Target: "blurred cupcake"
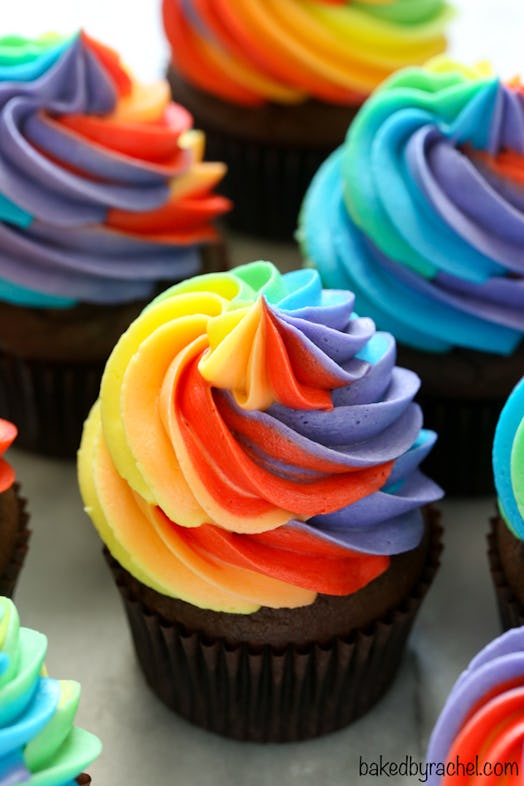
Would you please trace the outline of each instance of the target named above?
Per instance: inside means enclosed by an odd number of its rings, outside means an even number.
[[[48,641],[43,634],[20,626],[18,613],[12,601],[0,596],[0,734],[2,741],[0,756],[0,782],[4,784],[59,784],[63,786],[88,785],[92,779],[82,772],[100,753],[101,745],[97,737],[73,725],[80,698],[81,687],[77,682],[52,679],[47,676],[44,664]]]
[[[492,521],[492,526],[489,538],[489,557],[502,625],[506,628],[524,625],[524,491],[522,481],[524,462],[524,377],[513,390],[503,408],[497,425],[493,448],[493,466],[498,502],[498,514]]]
[[[160,285],[223,266],[222,253],[211,220],[229,207],[227,201],[211,192],[226,170],[223,164],[203,163],[203,134],[191,130],[192,118],[186,110],[170,102],[167,82],[144,87],[127,72],[114,52],[82,33],[66,39],[49,36],[34,41],[11,36],[0,39],[0,396],[0,415],[17,422],[20,432],[19,445],[47,453],[71,456],[77,449],[83,420],[96,397],[103,365],[115,341]]]
[[[211,154],[228,163],[228,173],[223,185],[236,204],[229,218],[234,226],[250,233],[289,240],[295,228],[299,205],[312,176],[327,155],[341,143],[358,106],[383,79],[400,67],[423,62],[445,49],[444,29],[451,13],[443,0],[427,0],[417,3],[407,0],[343,2],[330,0],[238,0],[233,6],[221,0],[163,0],[164,25],[173,60],[168,73],[174,99],[182,102],[194,114],[197,125],[205,130]]]
[[[28,526],[29,516],[25,509],[26,501],[19,495],[14,470],[2,457],[17,436],[17,429],[13,424],[5,420],[0,419],[0,595],[11,597],[14,593],[15,586],[27,552],[30,533]]]
[[[426,762],[427,786],[451,786],[455,784],[470,784],[503,783],[507,786],[522,783],[522,753],[524,741],[524,629],[509,631],[493,641],[478,653],[460,676],[452,689],[430,738]]]
[[[197,724],[227,736],[260,741],[297,740],[333,731],[365,712],[387,689],[396,671],[415,614],[435,572],[440,549],[436,510],[422,507],[442,496],[439,488],[419,472],[418,465],[434,443],[435,435],[422,429],[422,412],[412,401],[420,383],[413,373],[395,366],[395,344],[391,335],[376,332],[371,320],[354,316],[352,293],[322,290],[316,271],[298,271],[282,276],[272,264],[259,261],[222,274],[199,277],[171,288],[148,307],[121,338],[106,365],[100,396],[85,425],[79,457],[79,481],[86,508],[111,554],[110,563],[123,597],[140,665],[150,686],[167,705]]]
[[[393,332],[399,343],[399,360],[422,377],[421,401],[427,424],[439,432],[439,442],[427,468],[449,493],[488,493],[492,490],[491,449],[497,417],[506,398],[523,371],[524,288],[522,246],[524,231],[524,97],[519,83],[506,84],[482,69],[469,70],[442,57],[422,68],[409,68],[391,77],[366,103],[351,126],[345,144],[324,163],[311,184],[301,212],[299,238],[305,257],[318,268],[325,286],[349,288],[356,294],[356,310],[370,315],[380,328]]]

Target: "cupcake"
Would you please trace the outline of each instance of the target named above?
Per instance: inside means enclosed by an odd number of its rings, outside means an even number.
[[[362,714],[384,693],[395,674],[409,629],[437,567],[440,548],[437,512],[429,504],[441,496],[440,489],[417,469],[436,437],[422,428],[421,410],[412,400],[420,384],[415,374],[395,366],[395,343],[389,334],[376,332],[372,320],[355,316],[351,292],[322,290],[317,272],[304,270],[281,275],[270,262],[255,262],[226,273],[202,276],[173,287],[154,300],[121,338],[106,365],[99,398],[85,424],[79,456],[79,482],[85,506],[110,554],[109,560],[126,609],[139,662],[151,689],[170,707],[198,725],[227,736],[258,741],[298,740],[333,731]]]
[[[0,595],[12,597],[18,577],[27,552],[30,533],[28,526],[29,516],[25,509],[26,501],[18,494],[18,485],[15,481],[15,472],[3,457],[4,454],[16,437],[17,429],[13,424],[5,420],[0,419]]]
[[[425,769],[420,775],[419,780],[424,776],[428,786],[450,786],[454,784],[482,784],[489,783],[522,784],[522,752],[524,740],[524,629],[510,630],[490,643],[476,655],[454,685],[430,738]]]
[[[491,521],[491,530],[488,540],[490,565],[502,624],[505,629],[524,624],[524,582],[522,577],[524,562],[524,542],[523,496],[521,477],[524,464],[524,441],[523,437],[524,409],[524,377],[515,387],[503,408],[496,429],[493,450],[493,468],[498,501],[498,513]]]
[[[39,632],[20,626],[18,613],[12,601],[0,596],[0,735],[3,742],[0,753],[0,782],[7,784],[23,783],[68,786],[79,784],[86,786],[92,781],[83,771],[100,753],[101,745],[97,737],[75,726],[74,721],[80,698],[80,684],[70,680],[57,680],[47,676],[44,663],[47,647],[47,638]]]
[[[228,207],[228,202],[211,191],[224,174],[224,164],[203,163],[203,133],[191,130],[192,116],[183,108],[170,102],[167,82],[145,87],[133,78],[113,51],[81,33],[65,39],[50,35],[33,41],[12,36],[0,39],[0,337],[0,415],[19,424],[19,445],[50,454],[73,455],[77,449],[83,421],[96,397],[105,360],[117,338],[155,292],[174,282],[223,264],[221,249],[211,222]]]
[[[524,96],[519,83],[504,84],[485,69],[470,70],[441,57],[422,68],[409,68],[393,76],[367,101],[350,128],[344,145],[327,159],[313,180],[302,207],[298,235],[305,258],[319,269],[325,287],[348,287],[356,294],[356,310],[371,315],[379,328],[391,331],[399,342],[399,360],[422,377],[421,401],[427,424],[439,433],[439,442],[428,464],[431,472],[449,493],[475,494],[492,492],[491,449],[496,422],[502,405],[524,369],[524,352],[521,346],[524,324],[524,289],[522,251],[524,232],[524,157]]]
[[[268,237],[290,239],[294,230],[300,203],[312,176],[326,156],[341,143],[358,106],[381,81],[398,68],[422,62],[445,49],[444,29],[451,13],[444,0],[391,0],[387,3],[365,0],[350,2],[327,0],[237,0],[233,11],[224,0],[163,0],[163,19],[172,59],[168,75],[174,98],[187,106],[207,135],[211,155],[227,162],[229,170],[223,186],[236,205],[229,219],[238,229]]]

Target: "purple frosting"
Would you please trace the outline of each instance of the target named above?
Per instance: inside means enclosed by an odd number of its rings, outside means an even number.
[[[499,167],[506,152],[524,157],[524,99],[520,92],[494,78],[475,78],[460,68],[440,71],[431,67],[407,69],[393,76],[367,101],[352,124],[345,145],[328,159],[311,184],[300,218],[300,235],[305,253],[318,268],[326,286],[346,286],[356,293],[356,309],[370,315],[379,327],[391,331],[402,343],[426,350],[445,351],[458,346],[509,355],[516,347],[524,334],[524,183]]]
[[[0,298],[40,305],[69,305],[77,301],[105,303],[117,303],[148,297],[158,281],[178,280],[198,272],[200,263],[196,246],[139,237],[104,225],[110,209],[141,213],[164,206],[170,196],[170,180],[187,169],[190,162],[189,153],[182,151],[169,172],[140,160],[102,147],[56,123],[55,117],[66,115],[106,116],[117,106],[118,94],[109,72],[103,66],[83,35],[77,35],[63,46],[59,57],[47,58],[33,79],[16,81],[18,71],[12,65],[13,79],[3,67],[0,82]]]
[[[509,695],[511,688],[504,689],[504,685],[516,681],[524,687],[524,628],[510,630],[493,641],[477,654],[452,688],[430,738],[426,760],[430,762],[446,762],[450,750],[457,735],[474,708],[489,694],[496,688]],[[437,786],[441,781],[440,775],[432,774],[426,782],[431,786]],[[492,736],[496,729],[489,729]]]
[[[214,397],[225,422],[249,455],[263,468],[282,477],[301,482],[321,477],[322,473],[276,459],[266,451],[264,441],[254,441],[236,432],[231,417],[264,426],[262,434],[273,433],[285,442],[299,448],[300,453],[346,468],[362,469],[393,461],[393,468],[386,484],[381,490],[332,513],[312,517],[306,522],[291,520],[288,526],[304,529],[347,548],[367,553],[391,555],[415,548],[420,542],[423,526],[420,508],[442,496],[440,488],[420,472],[419,465],[433,446],[437,435],[422,428],[422,412],[414,400],[421,382],[413,372],[396,366],[396,344],[391,334],[376,331],[372,320],[353,314],[354,295],[348,292],[322,290],[317,271],[305,270],[281,277],[286,290],[295,293],[295,302],[279,289],[273,297],[265,292],[271,314],[314,358],[317,365],[340,382],[331,392],[333,410],[293,409],[277,402],[264,410],[242,410],[228,391],[214,390]],[[231,271],[241,277],[250,266]]]

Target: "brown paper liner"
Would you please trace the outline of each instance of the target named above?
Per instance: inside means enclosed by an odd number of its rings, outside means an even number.
[[[437,432],[438,440],[423,464],[423,471],[441,486],[447,495],[479,496],[493,494],[494,488],[492,461],[492,448],[495,429],[504,400],[468,401],[425,395],[423,391],[416,397],[424,414],[424,426]]]
[[[227,161],[228,170],[220,189],[222,193],[233,201],[235,207],[225,218],[228,225],[235,229],[257,237],[291,242],[297,227],[300,208],[307,189],[316,171],[332,151],[334,147],[327,147],[317,150],[281,148],[274,143],[268,144],[227,136],[218,131],[207,129],[206,134],[207,157],[211,160]]]
[[[270,239],[291,241],[297,226],[298,213],[305,193],[316,171],[331,152],[343,142],[348,128],[358,109],[356,106],[343,106],[312,100],[292,105],[266,104],[255,108],[236,105],[215,97],[186,82],[174,68],[169,66],[167,76],[174,100],[182,104],[193,115],[194,127],[206,132],[206,160],[225,162],[228,168],[227,174],[219,186],[219,191],[233,200],[234,208],[226,217],[226,223],[240,231]]]
[[[73,457],[78,449],[83,423],[99,392],[100,382],[105,363],[81,363],[55,362],[21,357],[0,351],[0,416],[16,423],[18,428],[17,447],[56,457]]]
[[[30,350],[23,353],[5,349],[0,351],[0,416],[15,423],[18,428],[17,447],[53,457],[74,458],[79,447],[83,424],[99,393],[100,384],[107,358],[123,330],[128,328],[127,320],[109,342],[106,338],[95,359],[90,358],[82,359],[81,352],[89,353],[90,347],[83,347],[91,341],[88,330],[79,349],[80,356],[50,359],[33,356]],[[202,273],[217,272],[228,268],[228,257],[225,243],[221,239],[201,248]],[[129,321],[138,315],[148,301],[136,304]],[[173,282],[165,282],[157,291],[168,288]],[[67,333],[67,326],[61,327],[59,323],[56,329]]]
[[[31,533],[28,524],[30,518],[26,508],[27,500],[19,495],[19,484],[15,484],[15,491],[17,499],[19,515],[18,528],[18,532],[11,556],[3,572],[0,576],[0,595],[12,598],[14,594],[16,584],[27,553],[29,540]]]
[[[83,773],[76,778],[76,782],[81,786],[90,786],[90,785],[92,781],[91,777],[86,773]]]
[[[212,639],[196,630],[190,630],[175,621],[167,621],[140,600],[131,588],[134,580],[105,552],[121,594],[140,666],[150,687],[165,704],[194,724],[219,734],[237,739],[264,742],[297,741],[325,734],[345,726],[365,713],[387,690],[399,666],[405,643],[419,608],[438,568],[442,544],[438,510],[429,508],[430,538],[426,561],[419,579],[409,595],[396,607],[363,629],[354,629],[320,644],[252,647],[248,643],[231,645],[220,639]]]
[[[495,591],[499,616],[503,630],[524,625],[524,604],[517,598],[508,581],[504,572],[497,543],[496,529],[502,520],[498,514],[490,519],[490,529],[487,536],[488,548],[488,557],[491,575]]]

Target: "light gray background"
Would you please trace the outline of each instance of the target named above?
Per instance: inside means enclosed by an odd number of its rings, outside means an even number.
[[[79,679],[84,687],[78,722],[102,737],[104,753],[90,768],[96,786],[227,786],[231,784],[304,786],[382,783],[380,779],[358,779],[358,760],[385,757],[401,761],[407,754],[423,760],[429,733],[452,684],[474,653],[499,631],[485,553],[485,537],[494,499],[447,501],[443,502],[446,548],[441,571],[423,607],[398,678],[390,692],[367,716],[347,729],[320,740],[286,746],[241,744],[224,740],[190,726],[163,707],[147,689],[136,664],[120,602],[100,553],[100,545],[90,523],[82,512],[73,464],[42,459],[11,449],[10,458],[31,504],[33,535],[29,554],[18,588],[17,601],[23,624],[44,631],[49,637],[48,670],[55,677]],[[129,64],[146,80],[162,73],[166,57],[156,0],[19,0],[1,5],[1,31],[35,34],[51,29],[68,32],[82,25],[121,51]],[[524,5],[518,0],[456,0],[459,13],[451,31],[452,51],[466,61],[489,57],[505,77],[520,72],[524,30]],[[287,267],[299,260],[294,248],[236,237],[231,250],[236,263],[264,257]],[[407,778],[390,778],[391,786],[418,782]]]

